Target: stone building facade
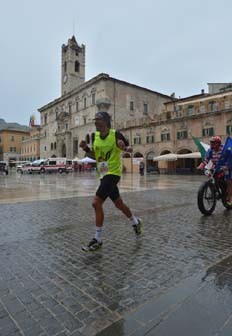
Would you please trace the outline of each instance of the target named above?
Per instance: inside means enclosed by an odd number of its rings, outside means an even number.
[[[62,47],[61,77],[62,83],[61,96],[39,109],[41,116],[40,158],[47,158],[53,156],[65,156],[71,159],[75,157],[83,157],[84,153],[79,148],[80,141],[85,139],[90,146],[92,142],[92,136],[95,131],[93,119],[95,114],[98,110],[105,110],[112,116],[112,127],[121,130],[133,146],[133,155],[124,153],[123,158],[126,171],[138,171],[139,161],[144,160],[146,168],[153,167],[167,172],[179,169],[194,171],[199,162],[199,158],[179,159],[174,162],[159,161],[153,162],[155,156],[171,153],[177,153],[182,154],[196,152],[197,148],[193,141],[192,136],[198,137],[204,142],[209,143],[210,137],[214,134],[219,134],[223,140],[232,133],[232,83],[208,83],[208,94],[202,90],[200,94],[180,99],[176,99],[173,95],[169,96],[111,77],[107,74],[102,73],[85,82],[85,45],[79,46],[74,36]]]
[[[119,129],[125,128],[128,124],[132,125],[139,124],[139,128],[150,123],[150,121],[154,120],[163,112],[163,103],[173,99],[169,96],[111,77],[107,74],[102,73],[87,81],[84,81],[85,49],[83,45],[80,47],[73,36],[67,44],[62,46],[62,66],[61,70],[62,78],[62,94],[59,98],[38,109],[41,116],[41,127],[40,154],[40,158],[47,158],[53,156],[64,156],[71,159],[75,157],[81,157],[85,154],[79,148],[79,144],[81,140],[85,139],[88,144],[92,145],[92,136],[95,131],[95,128],[93,120],[95,113],[99,110],[107,111],[112,117],[112,127]],[[128,138],[131,142],[132,138],[136,137],[140,129],[128,133]]]
[[[232,88],[230,83],[218,84],[208,83],[208,91],[214,93],[207,93],[201,92],[201,94],[181,99],[173,99],[172,101],[164,103],[164,108],[162,113],[157,120],[150,122],[149,126],[140,128],[140,133],[141,141],[140,145],[134,146],[134,152],[142,154],[148,164],[156,164],[149,160],[148,131],[154,134],[152,149],[153,153],[149,158],[170,153],[182,154],[193,153],[198,150],[191,136],[195,136],[205,143],[210,143],[210,138],[214,135],[219,135],[224,143],[228,135],[232,137]],[[173,162],[163,161],[156,163],[160,169],[166,172],[176,171],[179,169],[193,171],[199,163],[200,159],[196,158],[179,159]],[[138,132],[138,124],[132,130],[130,124],[124,129],[124,133]]]
[[[13,165],[17,161],[21,160],[21,150],[22,142],[29,137],[30,133],[30,129],[29,127],[20,125],[16,123],[8,123],[4,121],[6,120],[0,119],[0,161],[5,161],[9,163],[7,164]]]
[[[22,161],[26,160],[33,161],[39,159],[40,159],[40,131],[41,129],[39,125],[34,125],[34,126],[30,128],[30,133],[28,137],[22,141],[21,148],[21,159]]]

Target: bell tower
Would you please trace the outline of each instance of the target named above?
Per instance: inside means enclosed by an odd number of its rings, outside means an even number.
[[[83,83],[85,82],[85,45],[79,46],[74,36],[69,40],[67,45],[63,44],[62,47],[61,75],[61,96],[75,89]]]

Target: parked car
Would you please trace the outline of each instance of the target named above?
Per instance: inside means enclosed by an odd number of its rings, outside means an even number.
[[[41,171],[41,166],[44,164],[45,160],[43,159],[44,160],[40,159],[42,160],[36,160],[32,162],[28,162],[24,164],[20,165],[19,164],[16,168],[16,171],[22,173],[30,173],[28,174],[36,173],[40,173]]]
[[[17,165],[16,166],[16,172],[20,173],[23,166],[29,162],[27,161],[18,161]]]
[[[0,172],[2,172],[6,174],[7,176],[9,172],[8,170],[8,166],[7,162],[3,161],[0,161]]]
[[[17,172],[22,174],[25,173],[30,173],[31,163],[32,162],[28,162],[21,165],[18,165],[16,168],[16,170]]]

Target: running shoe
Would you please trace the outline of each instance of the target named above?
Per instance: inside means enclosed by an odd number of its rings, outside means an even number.
[[[136,225],[134,224],[133,226],[136,237],[138,237],[142,235],[143,228],[143,224],[140,218],[138,218],[138,224]]]
[[[85,248],[83,245],[82,249],[83,251],[88,252],[93,252],[97,250],[102,246],[102,242],[98,241],[97,239],[93,238]]]

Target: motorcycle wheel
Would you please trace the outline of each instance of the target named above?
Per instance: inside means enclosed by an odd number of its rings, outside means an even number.
[[[215,209],[217,200],[216,199],[216,194],[214,185],[209,181],[205,182],[200,186],[200,187],[198,191],[198,196],[197,201],[198,207],[202,214],[206,215],[207,216],[211,215]]]

